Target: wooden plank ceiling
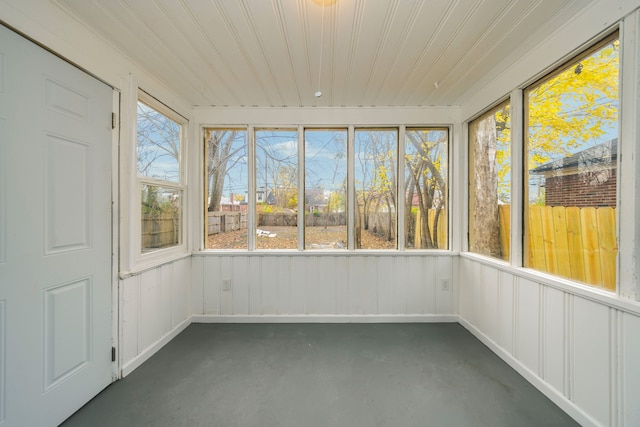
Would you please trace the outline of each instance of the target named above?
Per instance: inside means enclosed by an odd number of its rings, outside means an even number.
[[[563,0],[93,0],[57,0],[58,4],[195,106],[394,106],[459,105],[521,50],[541,41],[588,5],[587,1]],[[313,96],[319,89],[321,97]]]

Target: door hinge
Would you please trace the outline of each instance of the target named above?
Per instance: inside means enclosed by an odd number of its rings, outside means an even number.
[[[114,347],[112,347],[111,352],[111,361],[114,362],[116,361],[116,348]]]
[[[117,125],[117,116],[115,112],[112,112],[112,129],[115,129]]]

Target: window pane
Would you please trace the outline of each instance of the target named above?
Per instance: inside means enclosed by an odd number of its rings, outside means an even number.
[[[177,189],[144,184],[141,187],[141,203],[142,207],[141,214],[142,221],[141,228],[141,247],[143,253],[159,249],[180,245],[182,241],[182,190]]]
[[[528,89],[526,95],[528,182],[528,202],[525,207],[525,265],[532,268],[615,291],[617,246],[616,231],[616,188],[618,137],[618,81],[619,43],[616,39],[605,42],[585,56],[576,60],[551,77]]]
[[[177,123],[142,102],[138,102],[137,111],[137,175],[180,183],[180,169],[179,165],[180,155],[180,138],[181,126]]]
[[[256,249],[297,249],[297,215],[298,193],[297,179],[298,175],[297,154],[298,148],[297,144],[298,136],[297,130],[257,130],[255,134],[256,138],[256,216],[257,232],[256,241]]]
[[[509,103],[506,102],[469,124],[469,251],[509,261],[510,251],[510,233],[511,173],[510,154],[511,140]]]
[[[305,249],[347,249],[347,213],[346,209],[347,199],[346,187],[347,183],[347,130],[305,130]]]
[[[447,233],[447,193],[448,129],[407,129],[405,133],[406,137],[405,147],[405,158],[406,162],[404,191],[405,195],[405,248],[410,249],[446,249],[448,244]]]
[[[247,144],[246,131],[241,129],[205,129],[207,188],[207,236],[206,249],[248,249],[247,233],[248,197],[248,183]]]
[[[356,207],[355,242],[356,248],[367,249],[396,249],[396,223],[397,153],[398,136],[397,130],[363,129],[356,129],[355,134],[355,167]]]

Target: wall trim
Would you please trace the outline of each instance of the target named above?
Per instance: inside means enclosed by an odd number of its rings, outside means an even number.
[[[177,252],[174,256],[166,259],[161,262],[155,262],[151,264],[143,266],[139,266],[140,268],[135,269],[128,271],[121,271],[119,274],[119,279],[124,280],[131,277],[141,275],[147,272],[158,268],[162,266],[171,264],[187,258],[192,258],[192,252]]]
[[[146,361],[185,329],[192,323],[191,317],[188,317],[180,323],[174,328],[154,343],[152,344],[142,351],[134,358],[123,365],[120,374],[120,379],[124,378],[132,372]]]
[[[191,323],[457,323],[460,317],[456,314],[436,315],[431,314],[423,315],[306,315],[303,314],[299,315],[195,315],[191,316]]]
[[[458,316],[458,322],[473,335],[489,348],[495,354],[503,360],[520,375],[548,398],[562,410],[566,413],[582,426],[590,426],[597,427],[601,425],[593,418],[586,413],[567,398],[563,394],[526,367],[526,366],[497,344],[468,321],[461,316]]]
[[[425,257],[459,257],[459,252],[446,249],[419,249],[397,250],[364,250],[360,249],[356,250],[301,250],[254,250],[250,251],[245,249],[241,250],[219,250],[205,249],[205,250],[194,252],[192,256],[205,258],[214,257],[231,257],[248,256],[268,258],[269,257],[303,257],[314,258],[326,256],[327,257],[382,257],[397,256],[408,257],[412,256]]]

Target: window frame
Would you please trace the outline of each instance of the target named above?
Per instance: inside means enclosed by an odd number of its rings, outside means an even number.
[[[419,251],[431,251],[436,252],[452,250],[452,238],[451,233],[452,227],[451,223],[452,213],[451,203],[453,167],[452,158],[452,129],[448,126],[428,125],[430,126],[418,126],[412,125],[403,127],[399,136],[399,144],[398,153],[399,159],[398,166],[402,173],[402,180],[398,179],[398,195],[403,194],[404,190],[404,181],[407,171],[406,157],[407,137],[407,132],[416,131],[444,131],[447,133],[446,150],[446,173],[442,176],[446,180],[445,207],[445,211],[446,237],[445,248],[421,248],[407,247],[405,240],[405,226],[404,219],[398,222],[398,247],[400,247],[400,239],[402,239],[402,251],[410,251],[411,253]],[[405,203],[399,203],[398,218],[404,218],[405,214]]]
[[[250,189],[253,188],[251,182],[253,164],[250,155],[251,146],[249,130],[248,126],[241,126],[235,125],[231,126],[219,125],[208,125],[201,127],[201,140],[203,144],[202,151],[203,157],[202,168],[202,178],[203,182],[202,197],[202,206],[198,207],[203,209],[203,226],[201,235],[203,240],[203,250],[238,251],[247,251],[249,243],[247,237],[247,247],[240,249],[214,248],[208,248],[208,225],[208,199],[210,194],[208,170],[208,160],[209,156],[206,137],[207,131],[235,131],[244,132],[245,142],[245,148],[247,159],[246,167],[247,169],[247,197],[246,201],[247,207],[247,233],[249,232],[249,228],[251,221],[249,208],[252,198],[256,202],[254,193],[253,198]]]
[[[621,166],[628,157],[628,153],[633,152],[634,147],[621,143],[618,147],[617,167],[620,172],[617,176],[616,233],[618,241],[618,259],[616,267],[616,290],[612,292],[603,288],[539,270],[523,266],[524,255],[525,206],[528,202],[526,195],[524,173],[527,166],[527,143],[525,128],[528,122],[525,105],[527,101],[525,90],[551,78],[565,69],[570,68],[570,64],[585,58],[616,39],[620,42],[620,64],[618,70],[619,91],[618,96],[618,141],[627,140],[628,132],[622,122],[627,123],[629,105],[622,90],[623,81],[634,79],[626,73],[623,57],[628,50],[623,41],[623,30],[619,25],[615,25],[588,42],[571,51],[560,60],[543,69],[532,78],[523,82],[506,94],[461,122],[466,153],[470,150],[469,123],[485,114],[510,99],[511,111],[511,219],[510,262],[469,251],[468,238],[463,240],[461,256],[521,277],[538,282],[579,295],[620,303],[619,297],[624,293],[622,289],[626,276],[620,260],[626,254],[621,249],[629,236],[620,234],[620,227],[626,214],[619,207],[627,201],[622,194],[629,194],[628,188],[623,190],[625,169]],[[465,231],[469,233],[469,180],[473,178],[469,176],[469,159],[466,155],[462,166],[464,170],[459,175],[463,180],[461,185],[465,188],[464,206],[462,219]],[[627,179],[630,174],[627,167]]]
[[[602,292],[618,295],[620,287],[620,229],[621,225],[620,216],[620,173],[622,145],[621,134],[622,72],[622,42],[620,32],[617,28],[569,56],[523,88],[522,93],[522,125],[523,131],[521,141],[522,154],[521,177],[522,214],[521,218],[522,224],[521,254],[520,265],[530,271]],[[616,138],[618,142],[618,154],[615,162],[616,170],[616,195],[615,214],[616,260],[614,264],[615,273],[614,289],[608,289],[602,279],[598,284],[593,284],[532,267],[527,265],[527,259],[529,255],[528,248],[529,244],[527,238],[529,226],[529,188],[528,179],[530,175],[528,167],[529,153],[529,140],[528,136],[529,118],[528,113],[529,109],[528,94],[533,90],[570,69],[576,64],[614,42],[620,43],[617,76],[618,83],[616,128],[617,128]]]
[[[303,196],[298,209],[303,211],[303,228],[300,233],[302,242],[299,246],[299,250],[308,252],[312,251],[319,252],[327,252],[334,251],[339,253],[343,253],[349,250],[349,242],[351,238],[350,211],[351,213],[350,199],[352,191],[349,186],[349,178],[352,174],[349,169],[351,151],[350,142],[349,130],[348,126],[337,126],[301,126],[300,130],[302,137],[301,144],[302,148],[301,162],[299,162],[299,174],[302,183],[302,187],[299,191],[299,201],[301,193]],[[306,232],[306,210],[307,206],[306,202],[307,180],[307,146],[306,142],[307,131],[314,132],[321,132],[325,131],[330,132],[343,132],[346,137],[345,142],[345,160],[346,164],[345,175],[345,209],[347,234],[346,237],[346,244],[344,248],[336,249],[319,249],[307,247]]]
[[[399,241],[400,230],[404,233],[404,226],[401,230],[398,218],[400,218],[398,198],[400,186],[400,170],[404,175],[404,145],[401,152],[400,143],[401,133],[400,126],[355,126],[353,136],[353,141],[350,141],[350,149],[351,147],[353,165],[351,169],[353,177],[353,186],[349,188],[353,196],[353,203],[350,207],[353,213],[354,221],[348,228],[348,234],[351,234],[354,245],[353,249],[358,252],[373,251],[395,251],[404,250],[404,246],[400,250]],[[370,132],[395,132],[395,150],[393,154],[395,157],[396,177],[395,175],[396,183],[395,188],[396,198],[394,201],[394,214],[395,226],[394,231],[395,235],[394,244],[394,248],[390,249],[364,248],[356,248],[356,220],[355,215],[359,212],[358,203],[358,189],[356,183],[356,160],[357,155],[356,144],[356,135],[359,131]],[[401,132],[404,138],[405,133]],[[400,161],[401,155],[403,160]]]
[[[189,124],[189,120],[144,90],[138,88],[134,106],[135,115],[133,122],[133,144],[134,160],[132,164],[133,179],[134,185],[132,198],[133,222],[132,232],[134,256],[136,269],[142,269],[162,262],[180,257],[187,253],[188,243],[188,214],[189,208],[187,178],[187,151]],[[137,143],[138,103],[141,103],[161,114],[180,126],[178,170],[178,182],[139,175],[137,165]],[[141,190],[143,185],[147,185],[175,190],[181,192],[180,223],[180,242],[176,245],[143,252],[142,247],[142,235]]]
[[[404,243],[404,224],[396,219],[396,241],[394,249],[355,249],[355,167],[355,130],[386,130],[395,131],[397,139],[396,160],[397,173],[405,174],[405,130],[439,130],[447,132],[447,165],[446,178],[447,182],[446,203],[447,240],[445,249],[410,249],[412,254],[452,252],[452,211],[451,204],[453,163],[452,146],[454,125],[448,124],[422,124],[418,123],[409,125],[401,124],[392,125],[384,124],[379,125],[334,123],[325,125],[313,123],[296,125],[280,124],[213,124],[209,123],[200,125],[199,139],[203,145],[199,150],[201,154],[201,181],[203,186],[199,194],[203,199],[198,201],[197,205],[202,216],[198,233],[201,251],[220,253],[261,253],[276,254],[280,253],[333,254],[349,254],[369,252],[380,252],[390,254],[398,254],[405,251]],[[286,249],[276,249],[256,248],[256,191],[257,187],[256,176],[256,131],[298,130],[298,224],[304,224],[304,202],[305,180],[305,131],[331,130],[346,131],[347,141],[347,248],[319,250],[305,247],[304,227],[297,227],[298,243],[296,248]],[[204,135],[207,129],[231,129],[246,130],[247,136],[249,183],[247,226],[248,230],[248,243],[246,249],[207,248],[207,232],[205,225],[207,184],[206,179],[207,160]],[[396,217],[401,218],[404,212],[404,205],[396,203]],[[397,179],[397,194],[403,194],[403,179]]]
[[[281,125],[275,126],[261,126],[258,125],[250,127],[251,131],[249,155],[250,158],[248,162],[250,168],[249,181],[249,192],[253,186],[253,200],[249,196],[248,223],[248,251],[265,252],[292,251],[300,251],[301,234],[304,227],[300,227],[300,223],[301,216],[300,207],[301,175],[303,183],[304,158],[300,156],[303,149],[301,146],[301,127]],[[258,178],[258,143],[257,132],[277,132],[279,131],[296,133],[296,176],[295,183],[297,187],[298,197],[298,209],[296,231],[296,248],[279,249],[259,248],[257,246],[258,240],[256,234],[258,228],[257,191],[259,187]]]
[[[516,175],[519,175],[519,169],[514,174],[514,168],[518,167],[518,163],[514,163],[518,153],[514,153],[514,149],[517,145],[518,129],[513,123],[514,114],[519,113],[518,109],[514,110],[514,106],[517,102],[518,96],[511,93],[510,95],[502,98],[465,122],[465,137],[467,142],[466,146],[465,155],[466,162],[465,173],[466,180],[465,184],[466,192],[465,208],[461,214],[464,215],[467,232],[464,244],[465,250],[475,255],[484,257],[501,263],[508,264],[513,263],[517,251],[514,251],[514,234],[517,234],[514,218],[519,218],[518,214],[519,208],[518,195],[514,189],[520,187],[516,187]],[[511,201],[510,206],[510,213],[509,248],[506,259],[471,251],[471,230],[472,222],[471,183],[474,178],[471,174],[472,170],[471,155],[473,148],[471,134],[471,124],[477,120],[487,117],[491,114],[495,114],[507,106],[509,107],[511,119],[511,124],[510,128],[511,136],[509,143],[510,148],[509,163],[511,171],[510,173],[511,179],[509,182],[510,196]]]

